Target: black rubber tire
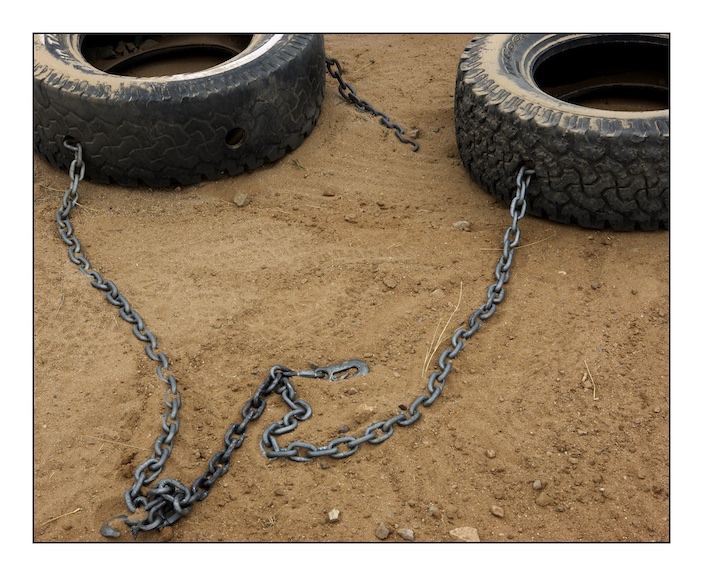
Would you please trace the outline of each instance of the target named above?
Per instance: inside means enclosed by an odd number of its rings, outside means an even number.
[[[515,176],[521,165],[528,164],[536,170],[527,193],[528,213],[562,223],[577,224],[588,229],[651,230],[669,227],[669,116],[668,91],[669,35],[647,34],[492,34],[474,36],[461,55],[455,89],[455,123],[457,143],[461,159],[473,179],[495,197],[509,202],[515,193]],[[585,103],[586,91],[627,89],[651,90],[658,101],[647,110],[608,110]]]
[[[126,65],[120,54],[156,53],[160,49],[181,50],[196,49],[185,36],[135,36],[133,42],[116,46],[117,38],[105,37],[98,41],[85,34],[37,34],[34,39],[34,151],[57,167],[68,168],[73,155],[62,146],[66,139],[81,143],[86,166],[85,177],[99,182],[156,187],[191,184],[251,170],[278,159],[300,145],[313,128],[321,111],[325,80],[324,38],[318,34],[259,34],[226,41],[226,36],[196,40],[213,51],[223,42],[228,53],[224,61],[206,69],[169,75],[130,76],[117,74],[109,63]]]

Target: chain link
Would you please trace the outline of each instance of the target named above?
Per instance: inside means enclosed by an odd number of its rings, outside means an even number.
[[[107,537],[117,537],[121,534],[111,525],[113,520],[120,520],[130,527],[135,538],[140,531],[147,531],[171,525],[189,512],[195,502],[206,498],[217,480],[228,471],[232,454],[244,441],[248,424],[261,417],[270,394],[279,394],[290,410],[282,419],[268,426],[262,434],[260,445],[265,456],[271,459],[286,458],[298,462],[307,462],[319,457],[346,458],[356,453],[363,443],[380,444],[392,436],[396,425],[403,427],[411,425],[421,417],[420,407],[430,407],[441,394],[455,358],[473,335],[494,313],[497,305],[505,298],[505,285],[509,281],[514,252],[520,240],[519,220],[524,217],[526,209],[525,193],[534,170],[522,167],[518,173],[516,194],[510,206],[512,221],[503,238],[503,251],[495,270],[496,281],[488,289],[487,301],[472,313],[465,325],[455,331],[451,339],[451,345],[440,354],[436,370],[429,376],[426,393],[421,394],[404,410],[387,419],[368,426],[361,436],[340,436],[321,446],[298,440],[280,448],[276,438],[294,430],[300,422],[309,419],[313,411],[307,403],[297,397],[290,378],[299,377],[335,380],[368,373],[368,367],[361,360],[352,360],[333,366],[295,372],[279,364],[271,368],[267,377],[242,409],[242,420],[230,426],[224,437],[224,448],[212,456],[205,472],[194,481],[190,487],[174,479],[162,479],[155,483],[172,451],[179,426],[178,410],[182,404],[175,377],[169,371],[169,363],[165,354],[159,350],[156,338],[114,283],[104,279],[90,264],[74,232],[69,215],[78,202],[78,185],[85,173],[81,144],[66,142],[65,147],[75,154],[68,171],[71,183],[63,196],[56,218],[59,235],[68,249],[68,257],[91,281],[91,285],[103,292],[108,302],[117,307],[123,320],[132,326],[133,335],[145,344],[146,356],[156,363],[156,374],[166,387],[164,397],[165,411],[162,418],[162,432],[155,441],[152,455],[135,469],[133,485],[125,491],[124,499],[131,515],[120,515],[105,523],[100,533]]]
[[[370,103],[365,100],[358,98],[355,88],[342,78],[343,71],[341,65],[337,59],[326,57],[326,63],[327,69],[331,76],[339,82],[338,90],[342,97],[349,102],[353,103],[357,109],[370,113],[373,117],[380,116],[380,123],[385,127],[394,130],[397,138],[404,144],[411,144],[415,153],[419,148],[419,144],[405,137],[405,130],[399,125],[391,121],[388,115],[375,109]]]

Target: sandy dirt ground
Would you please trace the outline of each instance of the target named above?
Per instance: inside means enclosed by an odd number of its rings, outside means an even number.
[[[342,101],[330,76],[320,122],[300,148],[274,164],[248,174],[180,189],[125,189],[83,181],[72,221],[92,265],[107,279],[113,280],[145,321],[169,359],[181,391],[180,431],[163,475],[189,484],[204,472],[224,435],[273,364],[300,370],[359,357],[370,365],[371,373],[339,381],[293,379],[299,396],[311,405],[314,415],[280,443],[299,439],[321,445],[340,435],[360,435],[369,424],[391,417],[427,390],[426,357],[440,328],[447,337],[485,300],[509,217],[507,208],[473,183],[458,157],[453,126],[454,79],[459,56],[469,35],[327,35],[326,52],[341,61],[360,96],[418,135],[419,152],[401,143],[375,119]],[[467,537],[486,542],[668,542],[670,538],[669,461],[669,233],[616,233],[560,225],[527,216],[504,302],[458,356],[441,397],[418,420],[375,447],[365,443],[353,457],[300,463],[264,458],[258,442],[264,429],[287,411],[275,394],[209,496],[173,527],[140,535],[144,542],[458,542]],[[33,538],[35,542],[103,542],[99,529],[107,519],[126,512],[123,494],[132,484],[135,467],[148,458],[161,427],[164,388],[127,324],[70,261],[56,230],[55,214],[69,178],[37,157],[34,161],[34,289]],[[126,531],[118,541],[133,541]]]

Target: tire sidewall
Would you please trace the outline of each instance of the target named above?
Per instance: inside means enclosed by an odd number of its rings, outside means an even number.
[[[514,175],[525,163],[536,169],[528,194],[528,213],[562,223],[575,223],[587,228],[611,227],[616,230],[669,228],[669,109],[641,112],[603,110],[576,105],[551,96],[539,88],[532,74],[534,62],[556,46],[563,48],[574,42],[602,40],[605,35],[563,34],[491,34],[475,36],[460,57],[455,96],[455,118],[457,143],[462,161],[474,180],[494,196],[509,203],[515,191]],[[667,43],[666,35],[650,35]]]
[[[670,110],[634,111],[623,111],[595,109],[570,103],[552,96],[543,91],[535,80],[533,72],[537,64],[546,54],[580,45],[595,44],[605,38],[610,42],[625,41],[640,37],[655,41],[667,42],[666,35],[656,34],[580,34],[494,34],[485,36],[485,44],[486,54],[495,59],[495,66],[500,86],[515,96],[524,100],[523,107],[538,106],[574,117],[592,118],[597,120],[608,119],[623,122],[668,122]]]
[[[82,143],[88,179],[127,186],[145,185],[156,187],[189,184],[255,169],[269,162],[273,162],[297,147],[312,130],[320,113],[324,92],[325,70],[323,36],[318,34],[256,34],[244,51],[220,64],[194,73],[140,77],[122,76],[103,71],[90,64],[80,51],[85,34],[46,34],[34,36],[34,106],[35,148],[38,154],[59,168],[67,168],[72,158],[63,145],[66,138]],[[227,135],[237,128],[248,136],[241,144],[231,145]]]
[[[34,68],[45,66],[62,75],[67,85],[78,85],[85,82],[86,75],[90,76],[93,82],[117,89],[131,89],[147,86],[152,87],[159,84],[185,83],[192,82],[200,83],[206,78],[223,74],[249,65],[255,60],[260,58],[269,50],[273,49],[284,34],[259,34],[253,35],[252,41],[242,53],[216,66],[195,72],[165,76],[143,77],[120,76],[103,71],[90,64],[81,51],[81,46],[87,34],[55,34],[45,33],[34,35]]]

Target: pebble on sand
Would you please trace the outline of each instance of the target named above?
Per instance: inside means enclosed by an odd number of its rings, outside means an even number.
[[[399,528],[397,531],[398,535],[402,538],[409,541],[413,541],[414,539],[414,532],[412,529],[408,528]]]
[[[545,507],[551,505],[553,502],[552,498],[544,491],[540,491],[539,495],[536,497],[535,502],[539,507]]]
[[[467,542],[480,542],[480,540],[477,529],[472,527],[461,527],[450,530],[450,535],[459,540]]]
[[[250,199],[249,195],[244,193],[240,192],[233,197],[232,202],[236,205],[241,208],[246,206],[250,203]]]
[[[504,516],[504,509],[500,506],[496,505],[492,505],[490,509],[490,512],[495,516],[499,518],[503,518]]]
[[[388,528],[385,523],[381,522],[378,526],[375,533],[376,537],[381,540],[385,540],[389,535],[390,534],[390,530]]]

